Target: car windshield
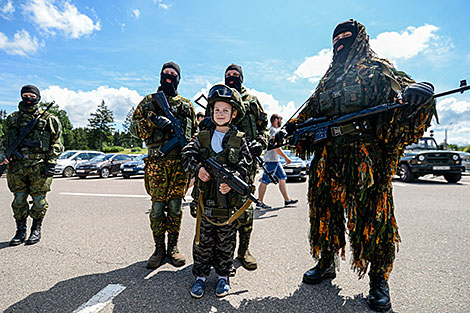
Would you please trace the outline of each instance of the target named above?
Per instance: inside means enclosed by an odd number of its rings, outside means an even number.
[[[101,155],[97,156],[90,160],[92,162],[98,162],[105,161],[111,159],[113,155],[112,154],[110,155]]]
[[[434,139],[432,138],[422,138],[416,143],[414,143],[408,146],[407,149],[414,150],[437,150],[439,149]]]
[[[61,154],[58,159],[67,159],[74,155],[77,152],[65,152]]]
[[[133,159],[136,161],[140,161],[144,159],[146,156],[147,158],[147,154],[143,154],[138,156],[137,156]]]

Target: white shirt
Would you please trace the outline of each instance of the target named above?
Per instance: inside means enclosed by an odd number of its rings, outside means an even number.
[[[273,149],[274,150],[269,150],[265,152],[264,157],[264,162],[278,162],[280,161],[280,157],[278,153]],[[270,132],[270,138],[276,135],[277,132],[279,132],[280,128],[276,128],[272,126],[271,126],[269,130]]]
[[[224,137],[226,133],[220,132],[215,130],[211,139],[211,147],[214,152],[218,153],[222,151],[223,150],[222,143]]]

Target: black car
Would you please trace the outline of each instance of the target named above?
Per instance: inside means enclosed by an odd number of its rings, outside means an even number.
[[[130,178],[130,176],[140,175],[144,175],[144,168],[145,164],[143,159],[147,157],[147,154],[143,154],[138,156],[134,157],[134,160],[126,163],[122,164],[120,168],[122,176],[126,179]]]
[[[405,154],[401,159],[398,171],[400,179],[406,182],[410,182],[424,175],[431,174],[438,176],[443,176],[450,183],[457,183],[461,178],[462,172],[464,172],[465,168],[462,164],[462,159],[458,152],[444,150],[440,150],[439,147],[433,137],[424,137],[419,139],[419,141],[406,147]]]
[[[92,159],[77,166],[76,171],[78,177],[83,179],[90,175],[98,175],[103,178],[106,178],[112,175],[116,175],[120,172],[120,168],[122,164],[134,160],[131,156],[125,154],[115,153],[113,154],[107,154],[98,156]]]
[[[307,172],[307,166],[306,162],[302,159],[294,155],[291,151],[287,150],[283,150],[284,153],[290,158],[292,162],[289,164],[287,164],[284,158],[280,157],[280,161],[286,173],[288,179],[295,179],[299,180],[304,181],[306,180]]]

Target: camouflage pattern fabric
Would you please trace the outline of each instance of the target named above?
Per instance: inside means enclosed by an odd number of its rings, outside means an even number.
[[[204,217],[201,219],[200,234],[200,241],[199,245],[193,244],[193,259],[194,261],[192,271],[195,276],[206,277],[210,275],[211,266],[213,266],[217,274],[221,276],[234,276],[233,261],[234,253],[236,242],[236,235],[237,223],[232,223],[222,227],[213,225]],[[214,222],[219,223],[225,222],[226,218],[211,218]]]
[[[62,130],[60,122],[53,114],[46,113],[37,125],[27,137],[28,140],[37,144],[33,147],[27,146],[20,146],[19,151],[24,157],[21,161],[13,157],[12,161],[8,164],[7,181],[9,189],[14,195],[14,199],[11,205],[12,207],[15,219],[22,220],[30,216],[35,219],[41,219],[45,216],[48,206],[46,199],[46,193],[49,192],[52,182],[52,177],[44,177],[46,163],[56,164],[58,156],[63,152],[63,147],[60,139]],[[21,101],[19,106],[20,110],[14,112],[7,117],[4,127],[5,133],[0,143],[0,151],[4,151],[7,146],[14,140],[24,126],[39,114],[38,105],[33,108],[28,108],[28,112],[23,110]],[[29,195],[33,199],[31,208],[27,201]]]
[[[311,140],[306,139],[299,142],[296,148],[298,154],[304,157],[315,153],[309,171],[309,180],[308,193],[310,228],[309,239],[311,253],[315,259],[341,253],[344,259],[346,241],[344,232],[348,232],[353,255],[352,266],[362,278],[371,264],[369,275],[380,275],[387,279],[392,270],[396,251],[400,240],[397,223],[394,214],[392,187],[391,181],[405,147],[423,135],[425,129],[430,126],[432,115],[436,113],[434,100],[418,110],[410,106],[401,110],[395,110],[367,120],[372,126],[369,132],[345,134],[327,142],[313,145]],[[413,82],[405,73],[399,72],[386,60],[376,58],[369,46],[368,36],[363,25],[358,23],[358,34],[344,66],[332,63],[305,107],[299,114],[298,123],[310,117],[333,117],[363,109],[366,107],[395,102],[398,90]]]
[[[182,217],[182,200],[185,194],[189,177],[183,168],[181,158],[181,148],[174,148],[167,157],[148,156],[145,160],[145,169],[144,179],[146,191],[151,197],[152,205],[150,215],[150,226],[153,232],[154,238],[165,233],[179,233]],[[144,139],[147,147],[157,149],[165,142],[169,140],[173,136],[172,132],[162,130],[151,122],[151,118],[156,115],[164,116],[164,112],[160,109],[151,95],[147,95],[138,105],[133,114],[130,130],[133,135],[138,138]],[[166,97],[171,111],[175,117],[180,121],[184,135],[188,141],[191,139],[196,132],[197,128],[195,111],[193,106],[189,100],[178,95],[174,97]]]

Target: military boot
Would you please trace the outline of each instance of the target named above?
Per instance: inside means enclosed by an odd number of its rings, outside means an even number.
[[[255,258],[250,252],[248,248],[249,244],[250,237],[251,233],[244,233],[240,232],[240,234],[239,239],[240,239],[237,257],[241,262],[243,267],[248,270],[256,270],[257,268],[257,262]]]
[[[31,233],[28,239],[26,240],[25,245],[31,245],[35,244],[39,242],[41,238],[41,227],[43,219],[42,218],[40,219],[33,219],[33,221],[31,229]]]
[[[303,283],[312,285],[321,283],[324,280],[330,278],[335,278],[336,274],[334,260],[334,254],[330,254],[324,253],[316,266],[304,273],[303,278]]]
[[[26,234],[27,228],[26,223],[26,219],[22,220],[16,220],[16,224],[17,228],[15,235],[11,240],[9,244],[11,246],[16,246],[24,242],[26,238]]]
[[[176,267],[179,267],[185,265],[186,259],[185,261],[185,256],[180,252],[177,246],[178,239],[179,233],[169,233],[168,236],[168,247],[167,252],[172,264]]]
[[[381,275],[379,276],[370,276],[370,287],[368,300],[368,304],[370,308],[376,311],[382,312],[390,310],[391,306],[391,301],[389,291],[389,286],[387,280]]]
[[[154,252],[148,260],[146,266],[149,269],[155,269],[159,267],[162,263],[162,261],[165,255],[165,235],[164,234],[160,235],[159,235],[154,238],[155,242],[155,250]]]

